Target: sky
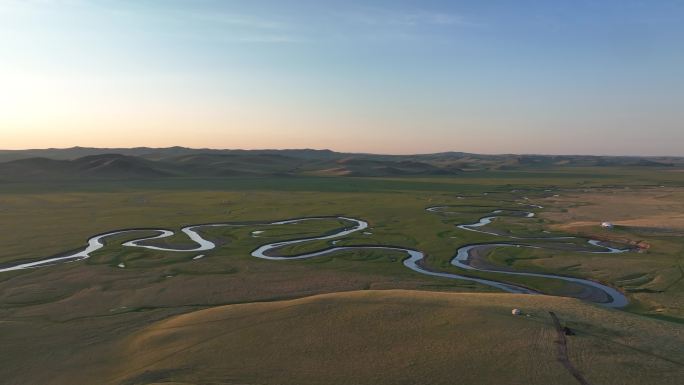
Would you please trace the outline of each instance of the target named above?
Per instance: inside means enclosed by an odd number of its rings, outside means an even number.
[[[11,149],[83,146],[101,147],[172,146],[219,148],[324,148],[342,151],[404,154],[442,152],[638,155],[684,155],[684,0],[557,0],[553,1],[321,0],[155,0],[0,0],[0,148]]]

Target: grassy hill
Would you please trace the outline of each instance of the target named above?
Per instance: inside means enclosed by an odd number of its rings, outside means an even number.
[[[59,160],[44,158],[29,158],[0,163],[0,176],[5,179],[15,180],[30,179],[61,179],[84,178],[153,178],[174,176],[173,166],[140,158],[118,154],[104,154],[87,156],[74,160]]]
[[[548,311],[556,313],[562,325],[570,327],[576,335],[565,337],[568,361],[590,384],[678,384],[684,373],[684,364],[680,349],[684,340],[674,324],[590,305],[574,300],[551,297],[498,294],[446,293],[393,290],[389,291],[363,291],[327,294],[293,300],[220,306],[179,315],[155,322],[136,331],[102,329],[101,333],[111,339],[109,344],[92,345],[79,349],[68,346],[56,346],[53,357],[64,358],[46,362],[41,371],[17,371],[11,383],[38,383],[67,384],[80,383],[125,384],[177,383],[188,384],[210,383],[233,384],[504,384],[578,384],[559,359],[559,336]],[[511,308],[521,308],[523,316],[511,316]],[[107,355],[107,360],[92,359]]]

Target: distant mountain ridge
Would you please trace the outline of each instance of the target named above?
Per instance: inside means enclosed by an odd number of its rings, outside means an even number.
[[[595,156],[579,155],[516,155],[512,154],[488,155],[453,152],[411,155],[392,155],[341,153],[328,150],[300,149],[270,150],[234,150],[194,149],[182,147],[158,148],[91,148],[76,147],[64,149],[0,150],[0,180],[69,179],[109,179],[195,177],[218,178],[241,176],[354,176],[362,177],[387,176],[455,175],[472,171],[546,169],[570,167],[650,167],[661,168],[684,167],[684,157]]]
[[[53,159],[72,160],[93,155],[116,154],[140,157],[151,159],[159,159],[184,155],[207,154],[234,154],[257,153],[267,153],[287,155],[289,154],[304,158],[324,158],[327,156],[331,157],[338,153],[328,150],[304,149],[287,149],[277,150],[273,149],[255,150],[231,149],[215,149],[201,148],[197,149],[177,146],[172,147],[160,148],[143,147],[123,148],[100,148],[82,147],[60,148],[13,150],[0,150],[0,162],[36,157],[40,157]]]

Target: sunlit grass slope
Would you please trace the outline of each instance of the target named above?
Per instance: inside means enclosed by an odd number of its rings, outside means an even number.
[[[571,361],[592,384],[677,384],[684,374],[683,336],[672,332],[673,324],[609,310],[572,300],[543,296],[437,293],[398,290],[337,293],[287,301],[223,306],[177,316],[154,324],[122,341],[120,356],[108,369],[117,381],[136,383],[175,381],[186,383],[299,384],[574,384],[575,380],[557,360],[556,332],[547,311],[553,311],[578,334],[567,338]],[[524,316],[510,315],[513,307],[523,309]]]

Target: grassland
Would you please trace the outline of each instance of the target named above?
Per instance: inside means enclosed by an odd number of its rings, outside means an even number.
[[[324,233],[340,226],[337,220],[288,226],[209,229],[203,234],[220,245],[200,260],[192,260],[198,253],[168,253],[129,249],[116,246],[129,237],[122,236],[86,261],[0,275],[0,377],[17,383],[90,383],[99,377],[130,384],[170,381],[232,383],[305,383],[305,376],[332,384],[333,373],[357,373],[371,383],[401,383],[398,378],[428,378],[430,383],[441,383],[461,372],[465,383],[494,363],[507,363],[490,374],[514,383],[565,383],[567,372],[547,357],[553,346],[545,311],[552,308],[582,331],[570,349],[583,371],[600,383],[638,383],[662,373],[669,378],[681,378],[682,352],[659,344],[669,338],[681,344],[684,247],[676,222],[684,209],[677,205],[684,190],[684,173],[601,168],[527,172],[505,171],[475,173],[457,177],[403,178],[288,178],[170,179],[143,181],[15,182],[0,185],[0,265],[35,259],[82,247],[90,235],[120,228],[143,227],[176,229],[187,224],[233,221],[269,221],[294,217],[343,215],[367,219],[370,234],[355,233],[338,244],[390,244],[425,251],[428,267],[445,271],[461,272],[448,264],[456,249],[463,244],[505,239],[456,229],[455,224],[472,222],[496,208],[519,208],[524,199],[544,205],[539,218],[503,218],[491,226],[523,235],[545,230],[560,234],[587,234],[623,244],[643,242],[651,246],[642,253],[610,255],[576,253],[571,251],[495,250],[488,256],[491,263],[522,270],[546,272],[599,280],[625,290],[632,302],[628,308],[617,312],[553,297],[459,296],[452,293],[493,292],[490,288],[467,282],[423,276],[402,267],[400,252],[357,251],[300,261],[272,262],[249,257],[250,251],[266,242]],[[339,355],[320,356],[324,334],[338,347],[344,344],[334,338],[378,335],[360,357],[379,359],[376,367],[349,359],[358,346],[334,349]],[[357,297],[316,297],[291,303],[281,301],[314,295],[369,289],[403,289],[446,292],[455,297],[398,292],[383,300],[381,293],[362,301]],[[206,331],[183,326],[181,337],[149,338],[173,323],[197,322],[244,310],[246,319],[230,318],[212,323]],[[311,330],[311,351],[296,351],[291,360],[303,359],[292,372],[276,363],[303,329]],[[565,290],[556,280],[472,273],[551,292]],[[233,334],[193,347],[176,345],[204,339],[224,329],[242,328],[250,317],[261,320],[251,332]],[[656,228],[629,221],[608,234],[595,227],[600,220],[635,221],[645,218],[664,224]],[[597,198],[619,196],[624,190],[656,205],[630,211],[623,200]],[[297,317],[302,328],[269,345],[269,330],[292,330]],[[509,307],[528,307],[535,317],[511,320]],[[328,241],[292,247],[293,253],[330,246]],[[451,205],[452,214],[427,213],[426,206]],[[319,369],[341,360],[351,360],[340,372]],[[340,301],[341,314],[311,309],[328,309],[327,301]],[[533,373],[527,356],[548,360]],[[185,353],[165,359],[164,350],[183,348]],[[403,349],[397,342],[418,335],[429,341],[409,340]],[[219,351],[215,358],[201,355],[197,349]],[[181,246],[188,241],[178,236],[165,242]],[[264,368],[264,377],[247,376],[257,367]],[[494,341],[500,341],[501,353],[491,352]],[[393,315],[403,321],[404,331],[391,320]],[[218,357],[232,357],[222,369]],[[271,350],[255,358],[266,343]],[[193,370],[206,361],[206,371]],[[385,314],[372,321],[371,313]],[[251,231],[266,230],[255,238]],[[532,347],[520,345],[538,339]],[[381,306],[385,300],[398,305]]]

